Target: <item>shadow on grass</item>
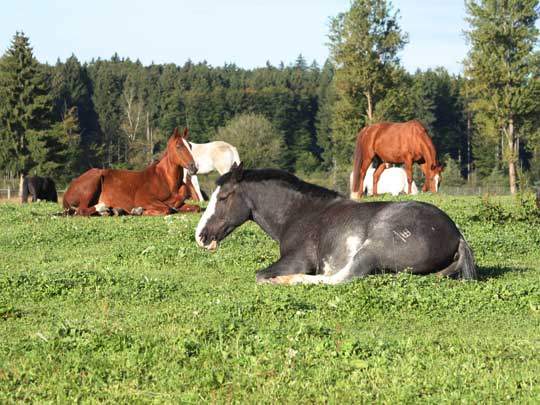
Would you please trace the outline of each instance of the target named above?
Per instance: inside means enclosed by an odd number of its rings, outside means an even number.
[[[525,268],[513,268],[501,266],[477,266],[480,281],[485,281],[489,279],[495,278],[499,278],[504,276],[508,273],[522,273],[527,272],[531,269]]]

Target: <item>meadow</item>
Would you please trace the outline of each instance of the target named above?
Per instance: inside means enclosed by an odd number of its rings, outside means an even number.
[[[487,403],[504,402],[537,403],[540,391],[540,215],[530,194],[516,197],[459,197],[423,195],[417,198],[439,206],[453,218],[473,249],[482,279],[469,282],[405,274],[372,276],[340,286],[300,286],[256,285],[255,273],[278,258],[278,246],[251,222],[232,233],[213,254],[196,247],[193,234],[200,214],[153,217],[69,218],[54,216],[60,205],[48,203],[26,204],[0,202],[0,403],[30,402],[43,403],[73,402],[96,403],[365,403],[375,401],[385,403]]]

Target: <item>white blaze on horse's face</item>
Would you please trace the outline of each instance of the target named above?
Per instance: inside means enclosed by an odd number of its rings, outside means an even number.
[[[201,238],[201,234],[205,228],[208,222],[215,212],[217,201],[217,197],[221,188],[218,186],[212,195],[209,203],[203,215],[200,220],[196,229],[195,238],[197,243],[200,247],[208,249],[213,250],[217,248],[217,242],[213,239],[208,246],[204,244]]]
[[[440,175],[438,174],[436,174],[433,179],[435,186],[435,192],[438,192],[439,185],[440,179]]]

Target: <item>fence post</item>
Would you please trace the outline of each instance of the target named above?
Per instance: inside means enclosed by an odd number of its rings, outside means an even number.
[[[11,198],[11,188],[9,184],[7,187],[7,199],[10,200]]]

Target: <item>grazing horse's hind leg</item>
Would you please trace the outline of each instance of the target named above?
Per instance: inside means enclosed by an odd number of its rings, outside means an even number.
[[[372,155],[368,155],[366,159],[363,159],[359,170],[359,185],[358,190],[354,191],[353,189],[351,193],[351,198],[362,198],[363,194],[364,186],[364,180],[367,170],[369,167],[374,157],[373,153]]]

